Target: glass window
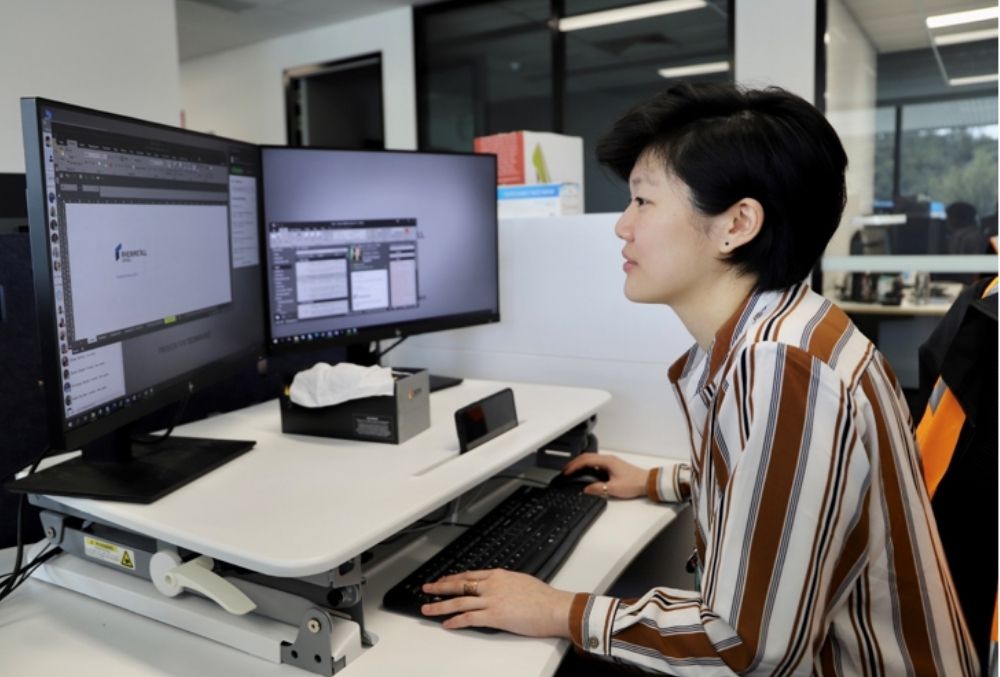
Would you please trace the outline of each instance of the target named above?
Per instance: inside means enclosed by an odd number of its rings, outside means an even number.
[[[902,107],[902,132],[900,138],[900,194],[904,196],[920,195],[948,206],[963,203],[974,208],[976,216],[995,215],[997,207],[997,100],[994,96],[952,101],[906,105]],[[986,253],[982,251],[959,251],[961,247],[951,246],[949,253]]]
[[[890,206],[894,195],[896,139],[896,108],[884,106],[876,109],[875,118],[875,185],[874,190],[875,208]]]
[[[575,30],[560,31],[551,16],[573,17],[638,3],[628,0],[507,0],[492,2],[448,2],[415,8],[420,144],[425,149],[471,150],[475,136],[518,130],[551,131],[583,138],[585,212],[620,211],[627,200],[623,185],[612,180],[594,161],[594,145],[626,107],[667,87],[674,79],[727,81],[732,77],[729,0],[708,0],[704,8]],[[662,70],[681,67],[702,67],[700,72],[676,77]]]
[[[997,48],[996,19],[929,30],[926,21],[934,11],[961,11],[983,6],[970,0],[942,3],[879,3],[862,0],[827,0],[827,23],[825,40],[826,112],[848,151],[848,200],[841,223],[822,260],[822,291],[851,315],[858,328],[872,338],[888,358],[917,416],[923,409],[917,398],[919,349],[966,283],[996,274],[997,264],[987,236],[996,234],[997,188]]]
[[[885,12],[871,3],[829,0],[826,45],[826,111],[848,150],[848,201],[841,225],[827,249],[826,258],[854,255],[984,255],[990,252],[987,236],[996,233],[998,136],[996,20],[939,29],[926,28],[927,10],[914,17],[912,11]],[[959,261],[939,261],[932,264],[939,274]],[[865,263],[837,262],[842,269]],[[982,266],[980,262],[964,261],[962,266]],[[970,9],[961,2],[954,10]]]
[[[728,38],[728,2],[715,2],[701,9],[574,31],[565,33],[565,133],[584,138],[585,199],[587,212],[612,212],[621,210],[627,202],[627,189],[596,162],[594,155],[595,145],[614,120],[629,106],[664,89],[681,77],[688,81],[730,81],[732,77],[730,46]],[[594,0],[566,0],[567,16],[612,8],[625,3]],[[670,70],[681,67],[695,69],[691,75],[672,76]]]
[[[521,129],[548,131],[553,129],[551,42],[549,25],[549,4],[547,0],[505,0],[498,2],[425,7],[415,14],[416,38],[418,53],[418,92],[421,147],[430,150],[472,150],[475,136]]]

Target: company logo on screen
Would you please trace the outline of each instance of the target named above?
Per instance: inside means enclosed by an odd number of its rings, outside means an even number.
[[[122,244],[119,243],[114,250],[115,261],[126,263],[129,262],[134,258],[147,256],[147,251],[144,249],[124,249]]]

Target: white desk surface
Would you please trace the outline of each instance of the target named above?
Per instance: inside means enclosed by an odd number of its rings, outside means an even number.
[[[602,390],[467,380],[461,385],[431,394],[431,428],[399,445],[281,434],[277,400],[179,427],[174,434],[184,436],[257,440],[256,448],[149,506],[62,497],[52,499],[119,526],[261,573],[288,578],[324,573],[355,556],[535,450],[597,411],[611,396]],[[513,388],[520,426],[460,456],[453,411],[509,385]]]
[[[0,606],[0,649],[5,673],[41,675],[70,674],[81,677],[225,675],[302,677],[311,674],[291,666],[274,664],[211,641],[43,582],[30,580]],[[524,638],[502,633],[488,635],[470,631],[446,631],[437,623],[398,615],[379,608],[383,592],[408,573],[444,539],[448,527],[408,546],[381,565],[366,571],[365,600],[366,626],[380,638],[376,646],[368,648],[340,674],[379,677],[402,674],[442,677],[551,675],[570,645],[566,640]],[[605,512],[588,530],[551,584],[572,591],[605,591],[631,561],[678,513],[679,509],[639,499],[630,501],[611,500]],[[651,467],[664,461],[658,457],[618,454],[635,464]],[[0,552],[0,570],[7,570],[13,558],[11,549]]]

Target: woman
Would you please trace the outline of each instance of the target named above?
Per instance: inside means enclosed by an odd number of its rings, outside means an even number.
[[[584,652],[671,674],[974,674],[978,667],[941,551],[921,477],[906,406],[890,366],[840,310],[803,284],[839,223],[845,199],[846,155],[832,127],[814,107],[783,90],[744,91],[733,86],[679,85],[627,112],[598,147],[598,158],[629,183],[631,200],[615,227],[624,244],[625,296],[635,302],[664,304],[673,308],[697,342],[670,370],[669,378],[687,419],[691,460],[646,472],[612,456],[586,454],[567,465],[567,473],[587,464],[608,470],[609,481],[586,489],[614,497],[693,502],[699,590],[655,588],[636,601],[560,591],[526,575],[502,571],[466,572],[425,585],[426,593],[453,597],[424,607],[425,615],[455,614],[444,627],[490,626],[525,635],[568,637]]]

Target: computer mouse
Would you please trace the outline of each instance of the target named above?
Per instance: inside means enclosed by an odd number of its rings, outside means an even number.
[[[549,485],[554,487],[561,486],[576,486],[583,487],[596,482],[607,482],[609,478],[608,472],[603,469],[590,466],[586,466],[568,474],[560,473],[550,480]]]

